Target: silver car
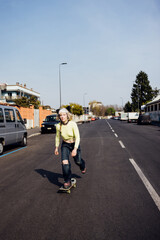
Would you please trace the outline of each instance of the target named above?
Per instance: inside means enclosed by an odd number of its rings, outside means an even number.
[[[12,107],[8,106],[0,105],[0,155],[2,155],[4,150],[4,146],[7,146],[13,144],[19,143],[23,146],[26,146],[27,144],[27,131],[25,125],[25,121],[23,121],[21,116],[17,108]]]

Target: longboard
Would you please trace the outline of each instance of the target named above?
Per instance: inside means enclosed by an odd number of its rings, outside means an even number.
[[[75,178],[71,178],[71,186],[68,188],[67,189],[62,186],[59,188],[59,192],[65,192],[69,194],[71,193],[71,188],[73,188],[71,187],[76,188],[76,179]]]

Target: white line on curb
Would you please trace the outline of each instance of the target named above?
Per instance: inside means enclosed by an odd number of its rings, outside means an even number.
[[[134,167],[139,176],[144,184],[148,191],[155,203],[159,210],[160,212],[160,198],[159,196],[148,180],[143,173],[139,167],[134,160],[135,159],[129,159],[132,164]]]
[[[33,134],[27,137],[29,138],[35,136],[40,135],[40,133],[37,133]]]
[[[122,148],[125,148],[124,143],[123,145],[122,141],[119,141],[120,144]]]

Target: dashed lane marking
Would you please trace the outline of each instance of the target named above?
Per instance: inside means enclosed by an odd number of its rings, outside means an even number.
[[[119,141],[120,144],[122,148],[126,148],[125,147],[122,141]]]
[[[146,188],[156,205],[159,211],[160,211],[160,197],[155,190],[149,181],[145,176],[142,171],[139,167],[134,160],[135,159],[130,158],[129,160],[135,169],[137,173],[142,181]],[[126,148],[125,147],[122,141],[119,141],[120,144],[122,148]],[[106,121],[111,129],[112,129],[111,125]],[[115,133],[113,134],[117,137],[119,136]],[[126,151],[128,152],[127,149]]]

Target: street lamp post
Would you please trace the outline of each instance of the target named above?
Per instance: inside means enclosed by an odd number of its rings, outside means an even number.
[[[60,101],[60,108],[61,106],[61,65],[64,65],[68,63],[63,62],[65,63],[60,63],[59,66],[59,87]]]
[[[123,109],[123,99],[124,98],[120,97],[122,100],[122,111]]]

